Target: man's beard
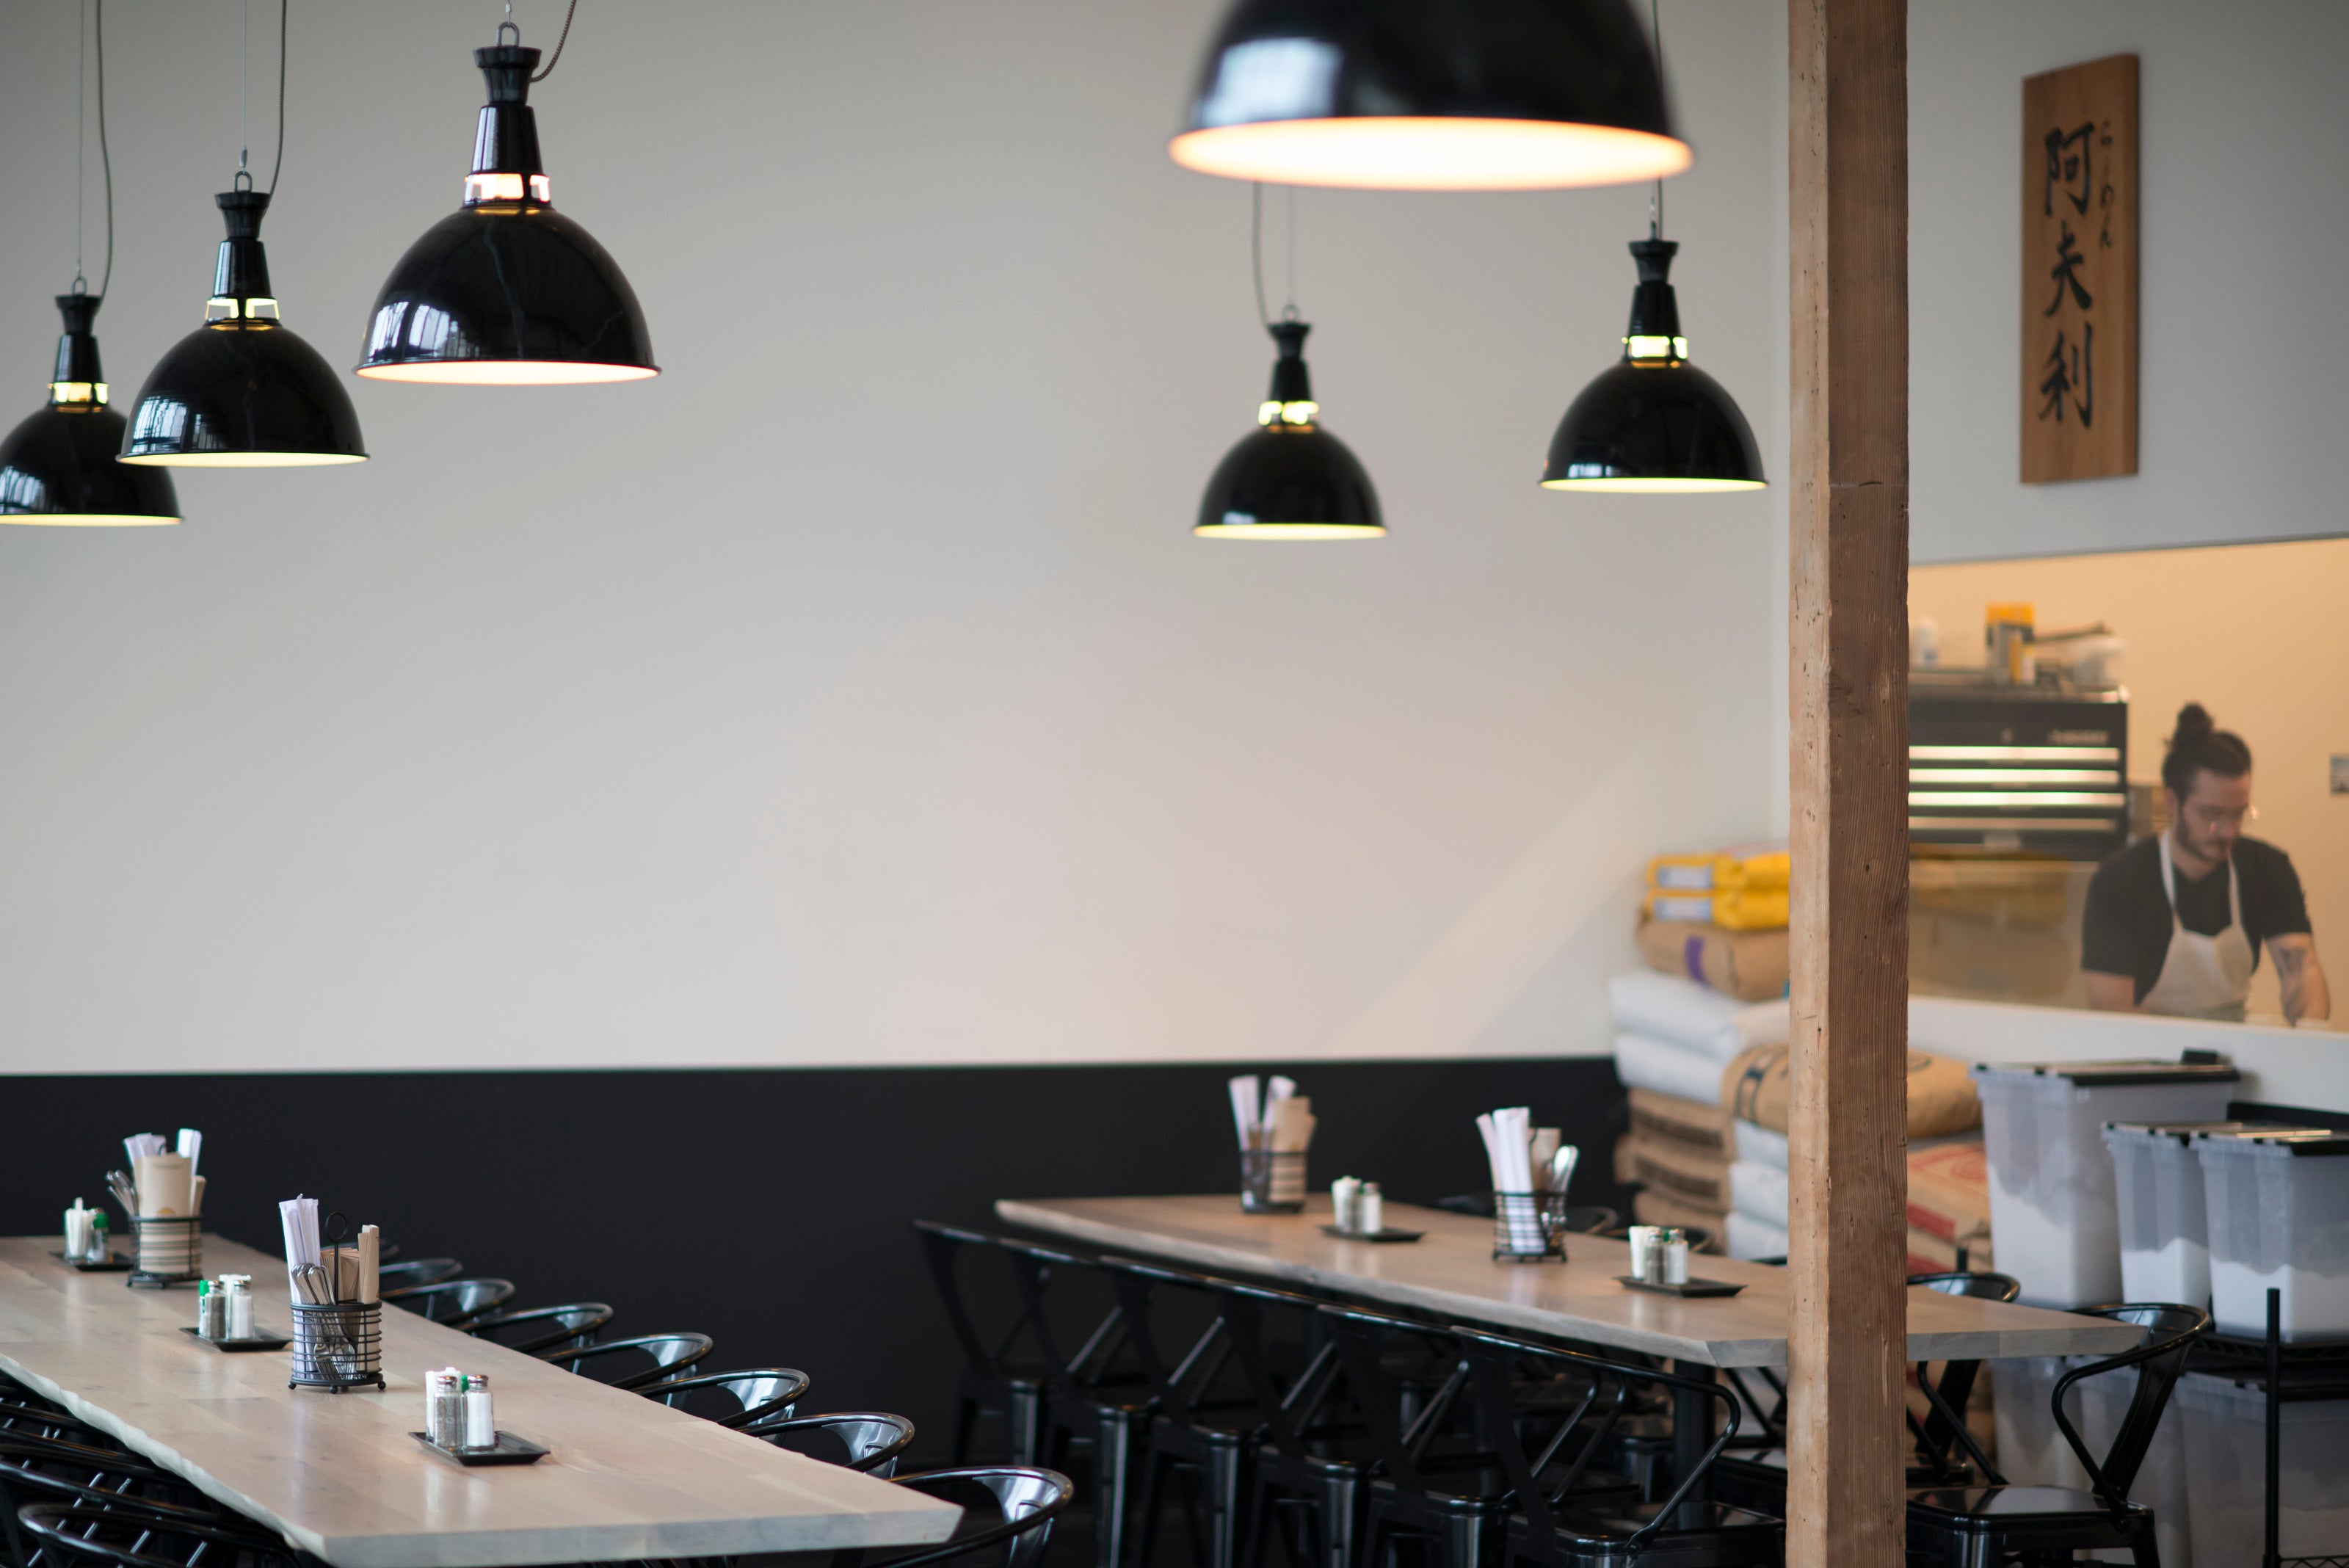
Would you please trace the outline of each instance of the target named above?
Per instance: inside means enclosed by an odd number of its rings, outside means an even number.
[[[2205,860],[2223,865],[2230,859],[2232,841],[2201,837],[2189,833],[2184,836],[2184,847],[2190,853]]]

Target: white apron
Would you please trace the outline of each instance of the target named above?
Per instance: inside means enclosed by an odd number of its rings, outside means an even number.
[[[2174,869],[2168,834],[2165,831],[2158,840],[2163,886],[2172,911],[2172,936],[2157,982],[2138,1004],[2142,1011],[2169,1015],[2242,1022],[2256,955],[2243,926],[2239,885],[2230,858],[2224,867],[2229,888],[2230,924],[2214,937],[2188,931],[2177,916]]]

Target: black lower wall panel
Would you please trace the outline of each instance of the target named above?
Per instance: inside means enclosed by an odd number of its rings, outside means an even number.
[[[1235,1191],[1237,1173],[1224,1064],[1087,1066],[0,1077],[0,1234],[56,1234],[74,1197],[98,1203],[129,1132],[202,1129],[208,1230],[277,1252],[276,1202],[301,1192],[383,1231],[410,1258],[445,1254],[518,1284],[517,1306],[598,1299],[617,1308],[611,1334],[696,1329],[716,1337],[714,1369],[771,1365],[798,1366],[814,1377],[808,1410],[877,1408],[910,1415],[925,1432],[916,1453],[941,1459],[949,1430],[956,1356],[906,1225],[919,1216],[988,1226],[996,1198]],[[1319,1117],[1310,1169],[1317,1187],[1343,1173],[1381,1181],[1392,1199],[1425,1201],[1488,1186],[1474,1115],[1520,1103],[1586,1150],[1573,1199],[1629,1209],[1609,1172],[1625,1102],[1608,1059],[1320,1063],[1291,1068]]]

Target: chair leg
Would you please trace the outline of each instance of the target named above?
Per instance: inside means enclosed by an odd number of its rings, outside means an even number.
[[[1121,1568],[1124,1548],[1124,1530],[1130,1482],[1132,1424],[1123,1412],[1102,1410],[1099,1414],[1094,1450],[1096,1568]]]
[[[1033,1467],[1039,1462],[1041,1395],[1040,1390],[1013,1388],[1008,1402],[1007,1419],[1009,1429],[1009,1462],[1014,1465]]]
[[[1323,1494],[1321,1542],[1324,1555],[1319,1568],[1355,1568],[1359,1522],[1358,1488],[1352,1478],[1332,1478],[1324,1483]]]
[[[1203,1474],[1208,1538],[1207,1568],[1237,1568],[1240,1503],[1240,1451],[1236,1445],[1214,1449]]]
[[[2160,1561],[2156,1533],[2149,1525],[2143,1530],[2130,1544],[2136,1568],[2160,1568]]]
[[[1443,1539],[1445,1561],[1441,1568],[1481,1568],[1482,1550],[1485,1522],[1481,1516],[1473,1514],[1457,1514],[1448,1520]]]
[[[1164,1456],[1154,1449],[1145,1453],[1143,1462],[1143,1491],[1131,1555],[1135,1568],[1147,1568],[1154,1554],[1160,1525],[1162,1484],[1166,1463]]]

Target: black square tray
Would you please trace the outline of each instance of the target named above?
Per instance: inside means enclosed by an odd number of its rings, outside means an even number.
[[[1323,1233],[1340,1239],[1374,1243],[1389,1243],[1415,1241],[1422,1239],[1425,1232],[1388,1227],[1371,1233],[1344,1231],[1334,1225],[1325,1224],[1319,1227]]]
[[[135,1267],[135,1259],[118,1251],[110,1251],[107,1262],[94,1262],[67,1260],[61,1250],[49,1254],[77,1271],[86,1272],[127,1272]]]
[[[1615,1276],[1625,1286],[1637,1290],[1683,1298],[1731,1297],[1745,1289],[1744,1284],[1692,1278],[1682,1284],[1670,1284],[1643,1281],[1632,1275]]]
[[[181,1332],[224,1352],[264,1352],[282,1349],[290,1344],[290,1338],[266,1330],[258,1330],[254,1336],[239,1339],[210,1339],[201,1334],[196,1327],[183,1325]]]
[[[497,1434],[497,1442],[493,1447],[476,1449],[451,1449],[430,1441],[424,1432],[410,1432],[410,1436],[432,1451],[466,1467],[533,1463],[551,1451],[502,1429]]]

